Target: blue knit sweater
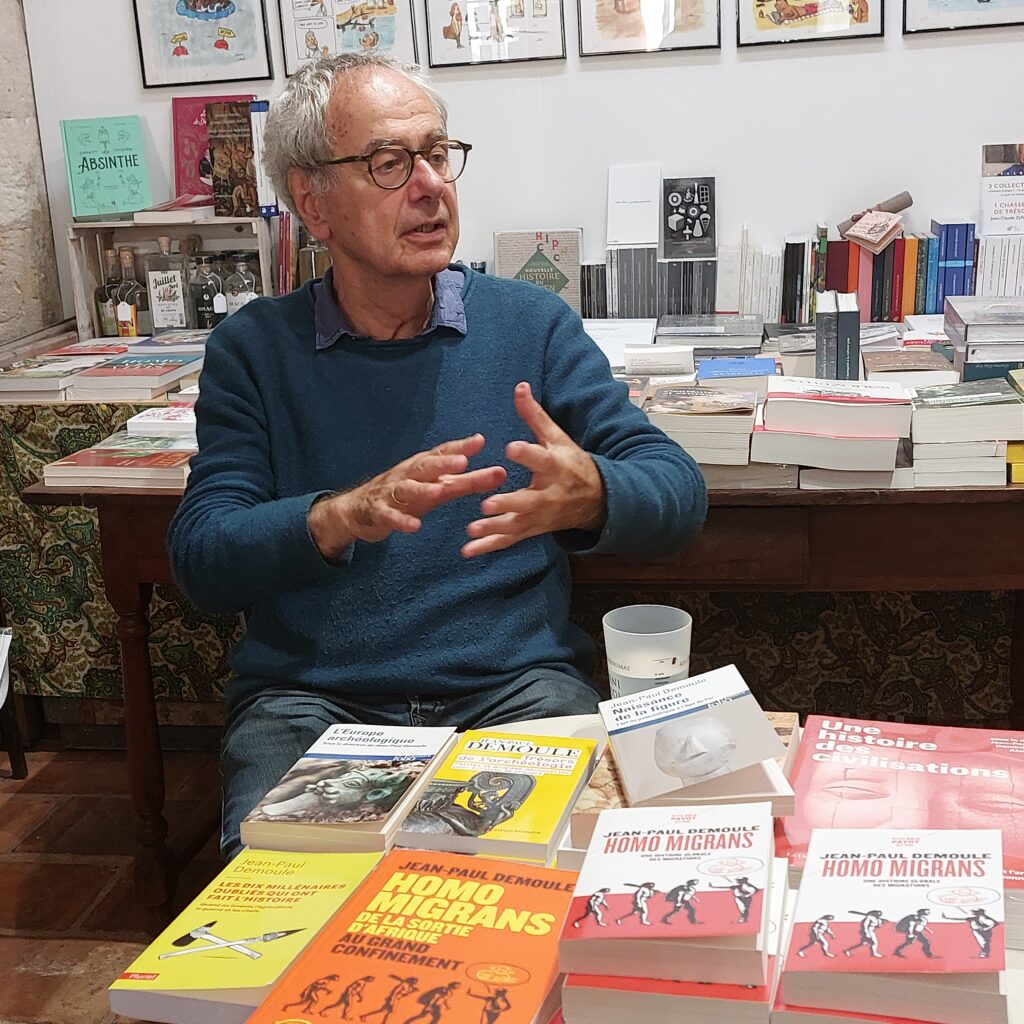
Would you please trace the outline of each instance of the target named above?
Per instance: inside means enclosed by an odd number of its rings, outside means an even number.
[[[569,622],[569,551],[657,553],[675,550],[700,528],[707,510],[703,477],[690,457],[628,402],[626,385],[613,381],[607,361],[562,300],[541,288],[465,271],[466,336],[442,327],[419,339],[382,342],[345,337],[328,349],[316,351],[312,285],[280,298],[255,300],[220,324],[209,339],[196,409],[199,446],[185,495],[170,528],[169,545],[175,579],[196,606],[211,611],[248,613],[245,635],[233,654],[229,704],[260,687],[283,686],[337,694],[449,697],[508,682],[532,666],[554,667],[585,678],[594,656],[590,640]],[[465,560],[459,552],[468,522],[480,517],[480,495],[456,500],[426,515],[419,533],[352,545],[337,565],[323,559],[308,533],[307,514],[313,499],[326,491],[351,488],[420,450],[481,431],[487,445],[471,466],[505,465],[509,491],[529,485],[529,473],[503,455],[508,441],[533,438],[514,410],[513,388],[526,379],[546,411],[593,457],[606,486],[608,522],[600,536],[581,533],[541,536],[496,553]]]

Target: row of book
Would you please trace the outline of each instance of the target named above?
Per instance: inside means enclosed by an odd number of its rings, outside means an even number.
[[[113,983],[110,1002],[117,1013],[167,1022],[318,1019],[334,1010],[344,1019],[500,1020],[500,1024],[547,1024],[560,1011],[566,1024],[601,1024],[638,1011],[649,1022],[829,1022],[999,1022],[1020,1020],[1024,934],[1024,838],[1012,800],[1024,777],[1024,733],[898,724],[811,715],[789,744],[794,799],[789,808],[758,800],[663,800],[628,807],[631,796],[591,775],[590,825],[576,873],[535,862],[498,859],[495,847],[452,852],[451,844],[342,853],[247,849]],[[414,799],[412,813],[438,812],[466,840],[467,812],[514,808],[479,836],[508,827],[545,786],[551,817],[565,817],[541,768],[555,772],[575,730],[555,719],[550,736],[534,733],[539,723],[520,723],[521,731],[455,739],[465,763],[456,779],[444,764]],[[335,822],[333,850],[353,850],[340,834],[362,831],[356,804],[341,799],[350,789],[381,802],[381,764],[398,773],[413,764],[380,745],[375,766],[352,745],[373,746],[377,730],[367,728],[317,759],[354,785],[335,784],[332,814],[348,814],[348,823]],[[587,764],[611,764],[614,777],[635,779],[636,746],[625,750],[615,732],[638,711],[620,704],[615,718],[601,708],[611,739],[602,758],[593,749]],[[509,799],[514,770],[498,772],[476,763],[514,758],[537,774],[532,792]],[[710,676],[732,684],[728,669],[695,680],[707,695]],[[642,703],[656,714],[664,695],[650,690]],[[326,835],[328,823],[315,817],[304,826]],[[476,798],[462,801],[450,790],[454,781]],[[292,801],[317,789],[308,778]]]
[[[208,330],[179,329],[148,337],[107,338],[74,340],[27,359],[18,360],[0,371],[0,402],[121,401],[148,401],[162,397],[173,389],[192,389],[202,367]]]

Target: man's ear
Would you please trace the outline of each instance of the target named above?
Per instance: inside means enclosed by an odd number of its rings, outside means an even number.
[[[291,168],[288,173],[288,183],[293,199],[297,215],[311,233],[321,241],[327,241],[331,235],[331,228],[325,215],[326,211],[325,196],[313,189],[308,172],[297,168]]]

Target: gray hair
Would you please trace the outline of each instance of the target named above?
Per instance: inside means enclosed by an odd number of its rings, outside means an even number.
[[[306,64],[292,77],[284,91],[271,105],[265,131],[262,157],[264,166],[276,189],[278,195],[292,212],[297,212],[288,182],[288,172],[294,168],[307,172],[312,189],[322,194],[328,190],[332,181],[332,168],[321,166],[321,162],[334,156],[327,128],[327,107],[335,89],[341,80],[363,69],[384,68],[401,75],[421,89],[433,102],[445,127],[447,123],[447,103],[427,82],[419,66],[408,64],[387,54],[370,51],[317,58]]]

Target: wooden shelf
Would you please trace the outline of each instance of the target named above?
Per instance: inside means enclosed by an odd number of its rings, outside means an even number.
[[[210,226],[249,225],[255,226],[264,219],[257,217],[211,217],[193,221],[179,221],[169,220],[165,221],[139,222],[130,219],[105,221],[74,221],[69,226],[69,231],[132,228],[151,229],[163,227],[186,228],[197,228]]]

